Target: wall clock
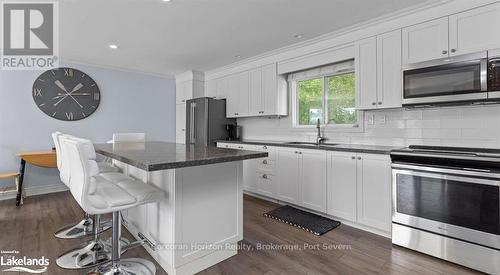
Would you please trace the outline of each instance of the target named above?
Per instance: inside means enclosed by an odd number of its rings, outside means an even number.
[[[95,81],[88,75],[76,69],[64,67],[50,70],[43,73],[36,79],[33,85],[33,98],[39,109],[49,116],[60,120],[69,121],[74,121],[83,119],[89,116],[97,110],[101,98],[100,91]]]

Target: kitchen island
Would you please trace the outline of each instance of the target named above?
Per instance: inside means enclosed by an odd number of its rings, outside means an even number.
[[[237,254],[237,242],[243,239],[243,217],[242,160],[268,157],[266,152],[247,151],[161,142],[124,142],[120,143],[95,145],[96,152],[109,158],[127,175],[160,188],[166,192],[167,198],[161,202],[144,205],[123,212],[124,226],[138,239],[140,233],[157,245],[155,249],[145,246],[146,249],[165,270],[169,274],[194,274]]]

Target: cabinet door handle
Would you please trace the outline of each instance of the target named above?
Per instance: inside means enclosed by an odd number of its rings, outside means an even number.
[[[451,49],[451,53],[454,53],[458,50],[455,49]]]
[[[350,157],[354,160],[355,158],[355,156]]]
[[[263,164],[267,164],[268,163],[267,160],[263,160],[262,162]]]
[[[359,157],[356,159],[360,160],[363,158]]]
[[[372,105],[376,105],[376,102],[372,102]]]
[[[378,105],[382,105],[382,101],[380,101],[379,100]]]
[[[268,177],[265,173],[264,175],[263,173],[262,178],[267,179]]]
[[[181,100],[181,102],[186,102],[186,100]]]
[[[443,50],[442,53],[443,54],[447,54],[449,52],[447,50]]]
[[[267,146],[264,145],[262,148],[265,149],[267,149]]]

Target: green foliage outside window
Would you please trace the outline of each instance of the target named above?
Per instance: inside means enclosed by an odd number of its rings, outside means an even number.
[[[327,124],[353,124],[357,123],[357,113],[355,110],[355,85],[354,72],[344,74],[298,81],[296,82],[298,111],[297,115],[298,125],[315,125],[318,117],[323,124],[326,118]],[[325,119],[324,100],[326,100],[325,106],[327,111]],[[327,87],[323,88],[323,83],[325,83],[325,78]]]

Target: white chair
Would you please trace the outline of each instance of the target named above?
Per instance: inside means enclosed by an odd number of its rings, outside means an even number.
[[[165,198],[165,193],[161,190],[155,187],[133,179],[127,178],[115,184],[103,178],[99,172],[96,161],[89,158],[92,154],[88,149],[88,146],[82,140],[68,139],[62,144],[68,152],[71,178],[70,190],[73,196],[85,212],[95,215],[109,213],[113,213],[112,256],[112,261],[98,267],[99,274],[111,274],[116,275],[125,274],[150,275],[155,274],[156,269],[153,263],[144,259],[137,258],[121,259],[121,244],[120,240],[121,232],[121,218],[120,211],[148,203],[157,202]],[[75,259],[78,262],[85,259]]]
[[[68,239],[79,238],[93,235],[94,233],[93,226],[94,222],[91,217],[86,213],[85,216],[80,222],[68,225],[65,226],[56,231],[54,235],[58,238],[64,239]],[[57,166],[60,173],[60,179],[65,185],[69,187],[70,179],[69,168],[64,167],[63,160],[66,156],[65,157],[65,152],[60,145],[60,138],[71,138],[74,136],[63,134],[60,132],[56,132],[52,134],[53,141],[56,149]],[[118,168],[114,167],[109,163],[99,162],[98,165],[100,173],[113,172],[117,172]],[[100,224],[99,233],[108,229],[111,227],[111,223],[105,221]]]
[[[112,138],[113,143],[118,142],[145,142],[146,140],[146,134],[144,133],[114,133],[113,136],[113,140]]]

